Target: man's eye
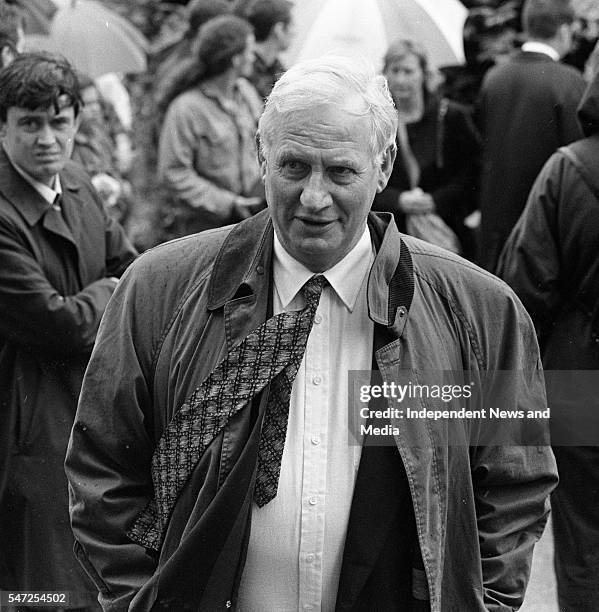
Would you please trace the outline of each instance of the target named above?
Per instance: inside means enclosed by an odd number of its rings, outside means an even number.
[[[39,126],[39,122],[38,121],[34,119],[24,121],[21,125],[26,129],[32,131],[37,130]]]
[[[330,171],[333,175],[341,177],[348,177],[355,173],[354,172],[351,168],[340,166],[335,166],[330,168]]]
[[[299,161],[293,160],[288,160],[283,163],[282,167],[285,172],[292,175],[296,175],[301,174],[305,172],[307,168],[306,164]]]

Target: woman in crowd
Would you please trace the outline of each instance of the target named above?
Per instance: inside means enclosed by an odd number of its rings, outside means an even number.
[[[254,139],[257,120],[262,109],[262,102],[250,83],[243,78],[252,70],[254,38],[251,26],[239,17],[228,15],[214,18],[201,27],[195,45],[193,59],[183,66],[161,102],[168,107],[160,138],[158,168],[160,177],[172,201],[164,222],[165,239],[225,225],[247,218],[264,206],[263,193],[255,151]]]
[[[420,45],[410,40],[399,40],[391,44],[385,55],[383,73],[386,78],[400,118],[397,141],[398,151],[393,171],[386,189],[374,199],[373,209],[393,212],[400,230],[469,256],[474,252],[473,237],[463,221],[474,209],[476,204],[475,192],[480,141],[478,135],[466,108],[442,97],[436,85],[434,72],[430,69],[426,53]]]

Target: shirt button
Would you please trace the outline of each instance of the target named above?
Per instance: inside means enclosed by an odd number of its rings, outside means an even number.
[[[314,322],[315,324],[319,324],[322,322],[323,318],[321,314],[316,314],[314,318]]]
[[[316,496],[311,496],[308,501],[310,505],[315,505],[317,504],[317,500]]]
[[[311,439],[311,443],[314,445],[318,445],[320,442],[320,438],[316,436],[313,436]]]
[[[313,385],[320,385],[322,381],[322,377],[318,375],[317,375],[312,378]]]
[[[308,563],[312,563],[314,560],[314,556],[313,554],[309,554],[306,556],[306,560]]]

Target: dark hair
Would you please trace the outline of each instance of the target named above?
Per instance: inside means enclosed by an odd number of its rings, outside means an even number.
[[[247,38],[252,32],[252,28],[248,22],[241,18],[233,15],[223,15],[210,20],[201,27],[193,46],[192,59],[182,65],[164,94],[159,101],[160,107],[164,110],[176,96],[198,85],[208,78],[222,74],[231,67],[233,58],[244,51],[247,45]]]
[[[563,24],[569,24],[573,22],[575,14],[568,0],[526,0],[523,8],[522,17],[522,26],[524,30],[530,37],[542,40],[548,40],[554,37]]]
[[[191,39],[196,37],[201,26],[208,21],[218,16],[231,13],[231,4],[226,0],[193,0],[188,6],[188,28],[185,34],[186,38]]]
[[[291,3],[287,0],[253,0],[249,2],[240,2],[236,10],[243,17],[248,20],[253,27],[257,42],[263,42],[270,34],[274,26],[278,23],[290,24],[291,20]]]
[[[54,108],[55,112],[60,112],[59,98],[66,95],[70,102],[69,106],[73,106],[76,117],[81,106],[78,81],[75,71],[66,59],[49,53],[39,52],[18,55],[11,64],[0,71],[0,120],[6,121],[8,108],[18,107],[30,110]]]

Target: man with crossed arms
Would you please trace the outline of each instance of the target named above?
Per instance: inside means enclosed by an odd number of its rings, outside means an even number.
[[[547,497],[557,480],[553,457],[548,447],[444,445],[437,425],[421,420],[395,422],[400,431],[389,446],[349,445],[348,371],[378,368],[386,381],[393,378],[394,367],[419,370],[527,370],[528,377],[514,376],[503,392],[512,407],[545,405],[534,330],[521,304],[502,282],[452,254],[398,233],[390,215],[368,213],[375,193],[385,187],[395,156],[396,113],[383,78],[349,60],[331,58],[294,65],[275,85],[259,125],[259,155],[269,209],[238,225],[193,235],[161,246],[142,256],[119,285],[104,318],[85,381],[66,461],[71,488],[71,509],[78,556],[100,591],[99,600],[106,611],[143,610],[505,610],[517,608],[523,600],[534,545],[547,518]]]

